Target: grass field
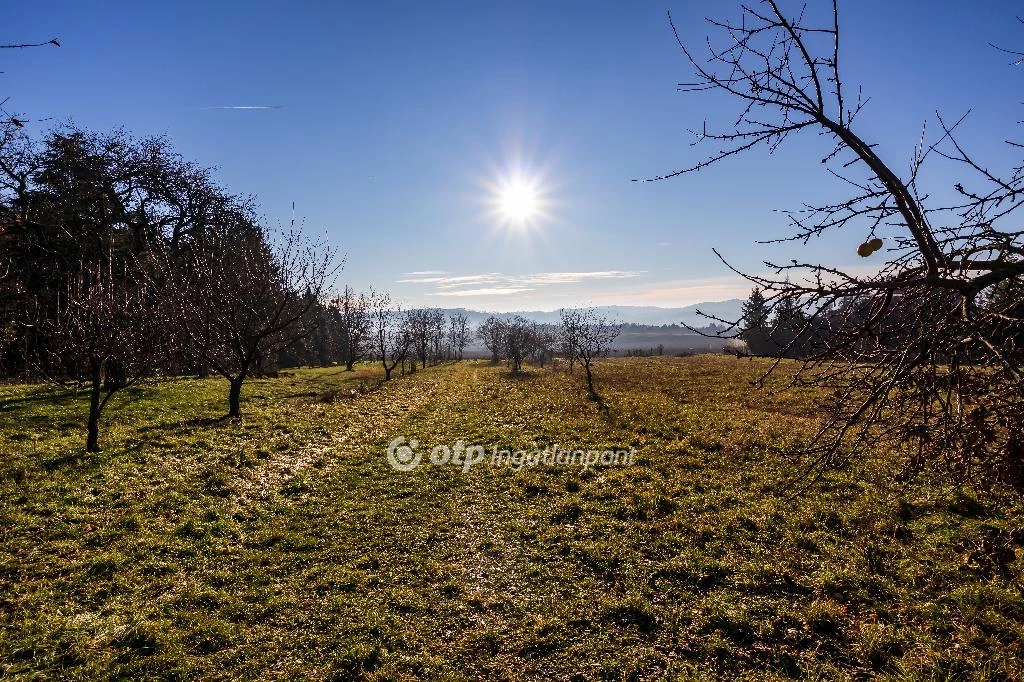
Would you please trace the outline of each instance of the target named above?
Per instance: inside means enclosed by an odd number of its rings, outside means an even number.
[[[764,395],[747,385],[760,366],[729,357],[609,360],[596,370],[608,411],[587,400],[580,376],[533,369],[528,377],[511,380],[504,369],[475,361],[434,367],[363,393],[357,386],[375,384],[376,368],[302,370],[246,386],[242,422],[216,420],[226,409],[226,383],[216,380],[180,380],[124,392],[108,407],[99,455],[84,453],[83,400],[36,387],[0,386],[0,677],[7,679],[132,679],[611,680],[754,678],[1016,679],[1024,675],[1024,522],[1021,505],[925,482],[898,489],[885,474],[885,452],[855,470],[830,474],[812,490],[794,497],[784,482],[800,470],[783,453],[807,435],[815,422],[806,394]],[[529,468],[428,466],[404,474],[388,467],[384,447],[400,434],[430,447],[457,441],[512,447],[636,448],[633,466]]]

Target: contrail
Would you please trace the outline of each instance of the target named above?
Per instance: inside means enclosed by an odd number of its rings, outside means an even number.
[[[213,109],[236,110],[256,110],[279,109],[283,108],[283,105],[235,105],[231,106],[216,106],[202,107],[208,110]]]

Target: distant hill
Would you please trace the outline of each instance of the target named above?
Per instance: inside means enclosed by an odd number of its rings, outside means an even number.
[[[661,347],[661,351],[668,354],[721,351],[724,340],[705,337],[690,331],[683,324],[698,329],[707,327],[713,322],[697,314],[698,310],[726,320],[739,319],[742,301],[738,298],[725,301],[703,303],[677,308],[668,308],[652,306],[601,306],[597,308],[625,326],[613,346],[615,354],[623,354],[632,351],[647,352]],[[467,316],[472,329],[492,315],[503,318],[519,315],[540,323],[555,324],[560,323],[559,311],[522,311],[495,313],[459,308],[441,309],[447,314],[461,312]],[[467,357],[479,357],[485,355],[482,345],[474,338],[467,350]]]
[[[676,308],[671,308],[652,306],[600,306],[596,308],[621,323],[654,326],[685,324],[694,327],[706,327],[711,321],[697,314],[698,310],[726,320],[738,320],[742,303],[741,299],[730,299],[725,301],[707,302]],[[491,315],[503,318],[519,315],[538,322],[554,324],[560,321],[558,310],[548,311],[519,311],[503,313],[494,313],[461,308],[442,309],[447,313],[461,312],[467,315],[471,325],[477,325]]]

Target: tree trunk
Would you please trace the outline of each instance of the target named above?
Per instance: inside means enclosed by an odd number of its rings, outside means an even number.
[[[101,364],[93,361],[91,369],[90,412],[89,410],[87,443],[86,450],[89,452],[97,452],[100,450],[98,442],[102,379],[101,374]]]
[[[114,361],[108,361],[106,364],[106,370],[103,377],[103,391],[111,392],[115,391],[122,387],[124,382],[123,369],[120,364]]]
[[[245,376],[241,375],[230,380],[229,405],[229,417],[235,418],[240,417],[240,394]]]
[[[394,367],[389,368],[386,364],[384,367],[385,373],[385,381],[390,381],[391,379],[391,375],[393,368]]]
[[[591,370],[590,363],[584,362],[583,365],[585,370],[587,382],[588,391],[592,397],[597,397],[597,394],[594,388],[593,383]]]

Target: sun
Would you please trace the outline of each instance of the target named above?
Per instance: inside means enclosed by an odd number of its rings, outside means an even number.
[[[475,202],[479,202],[485,210],[481,216],[499,233],[505,233],[506,237],[519,239],[543,232],[555,219],[554,211],[557,207],[556,186],[552,184],[551,176],[545,167],[524,162],[515,156],[502,165],[493,164],[489,173],[481,174],[474,184],[480,193],[476,195]]]
[[[523,223],[529,222],[537,216],[539,208],[539,201],[537,192],[535,187],[521,179],[516,179],[505,184],[500,190],[498,196],[499,210],[503,217],[512,222]]]
[[[515,174],[499,179],[491,185],[491,203],[493,215],[503,227],[524,229],[538,225],[545,217],[547,205],[540,181],[536,178],[527,175]]]

